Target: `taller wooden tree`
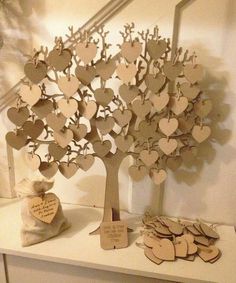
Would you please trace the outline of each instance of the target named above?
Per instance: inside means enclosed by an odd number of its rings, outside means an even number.
[[[211,102],[200,89],[198,82],[203,78],[203,68],[197,64],[195,54],[188,56],[188,50],[184,54],[181,48],[176,50],[174,59],[170,61],[170,41],[159,37],[157,26],[151,31],[138,32],[134,37],[134,24],[124,26],[122,34],[123,42],[119,45],[120,51],[114,58],[109,52],[110,45],[106,41],[107,33],[103,27],[97,29],[96,34],[92,37],[85,32],[80,34],[81,42],[75,42],[73,28],[69,28],[72,45],[71,49],[64,48],[62,38],[56,38],[54,48],[49,53],[47,48],[42,48],[25,64],[24,69],[27,79],[22,84],[20,91],[17,95],[17,105],[8,110],[8,117],[16,126],[15,130],[7,133],[6,138],[9,145],[18,150],[27,145],[31,149],[27,156],[27,162],[33,170],[39,170],[44,177],[51,178],[59,171],[67,178],[71,177],[79,170],[87,171],[92,165],[95,157],[100,158],[104,164],[107,174],[103,221],[120,220],[118,174],[121,162],[128,155],[132,156],[135,162],[129,169],[129,174],[136,182],[149,175],[157,185],[163,182],[167,177],[166,168],[176,170],[181,165],[182,159],[194,156],[198,144],[206,140],[210,135],[209,120],[205,119],[212,107]],[[40,147],[47,149],[46,160],[40,158],[38,151]],[[169,94],[167,88],[169,83],[175,84],[175,92]],[[99,83],[100,87],[94,87]]]

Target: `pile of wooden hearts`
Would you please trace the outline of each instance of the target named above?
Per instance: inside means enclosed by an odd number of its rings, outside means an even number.
[[[164,261],[174,261],[178,259],[182,259],[190,261],[194,261],[195,257],[198,256],[205,262],[214,263],[221,257],[221,251],[213,244],[219,237],[217,232],[207,225],[201,222],[194,223],[187,221],[183,221],[181,222],[172,220],[166,217],[145,217],[143,220],[144,228],[143,237],[144,253],[147,258],[156,264],[160,264]]]

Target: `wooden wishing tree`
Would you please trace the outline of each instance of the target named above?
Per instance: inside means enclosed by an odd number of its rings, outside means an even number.
[[[161,184],[167,177],[166,168],[175,170],[180,166],[183,159],[196,154],[196,147],[210,136],[209,119],[206,118],[212,107],[211,102],[200,89],[199,82],[203,76],[203,69],[196,61],[195,53],[190,56],[180,48],[176,50],[173,60],[170,59],[170,41],[159,37],[157,26],[151,31],[138,32],[135,36],[134,24],[126,24],[122,33],[123,42],[119,45],[120,51],[115,57],[108,53],[111,45],[107,43],[107,34],[101,26],[92,37],[85,32],[80,35],[80,43],[75,40],[73,29],[69,27],[72,46],[70,49],[64,48],[62,38],[55,38],[55,46],[49,53],[47,48],[41,47],[40,51],[36,52],[25,65],[24,69],[27,79],[23,82],[17,97],[17,105],[8,110],[8,118],[16,125],[16,129],[6,134],[7,144],[18,150],[26,146],[28,147],[27,162],[32,169],[40,171],[47,179],[53,177],[58,171],[68,179],[80,170],[86,171],[93,165],[95,156],[101,159],[107,171],[103,221],[120,220],[118,176],[118,170],[123,159],[127,156],[133,156],[134,164],[127,170],[134,181],[140,181],[148,174],[156,185]],[[38,153],[40,147],[45,147],[48,151],[44,159]],[[176,85],[173,93],[168,92],[169,83]],[[113,83],[114,87],[107,87]]]

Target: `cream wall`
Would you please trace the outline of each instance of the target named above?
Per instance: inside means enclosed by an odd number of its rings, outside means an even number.
[[[202,85],[209,93],[214,105],[214,111],[212,115],[214,128],[213,135],[215,142],[201,147],[200,156],[191,167],[182,167],[177,174],[170,173],[164,188],[163,214],[205,219],[215,222],[222,222],[236,225],[236,191],[235,187],[236,179],[236,153],[235,104],[236,100],[235,95],[236,81],[235,60],[236,2],[232,0],[198,0],[191,3],[182,13],[181,29],[179,42],[182,47],[197,51],[198,59],[207,68],[207,75]],[[0,65],[3,68],[1,82],[5,91],[22,76],[21,65],[23,58],[17,50],[19,48],[27,53],[33,46],[38,47],[41,43],[52,47],[54,36],[66,34],[68,25],[80,26],[109,1],[97,0],[85,1],[81,0],[73,1],[40,0],[40,1],[25,1],[25,16],[18,22],[4,30],[6,41],[5,49],[0,51],[2,58]],[[112,31],[109,36],[110,40],[115,43],[120,39],[118,32],[126,22],[135,21],[137,29],[151,28],[158,23],[162,37],[171,37],[174,11],[174,7],[180,1],[170,0],[133,0],[122,12],[109,21],[106,28]],[[103,166],[98,161],[91,171],[75,176],[69,182],[58,175],[56,182],[56,192],[64,202],[69,202],[101,206],[103,202],[105,178]],[[127,175],[128,159],[123,163],[120,175],[121,206],[129,211],[142,213],[146,208],[151,207],[155,212],[157,209],[159,188],[155,188],[149,180],[132,185]],[[6,168],[4,140],[5,131],[12,126],[7,121],[5,113],[1,113],[1,123],[3,130],[0,135],[0,176],[5,177]],[[22,160],[23,153],[16,153],[17,180],[29,173]]]

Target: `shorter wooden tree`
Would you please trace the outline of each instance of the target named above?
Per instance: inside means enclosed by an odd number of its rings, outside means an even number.
[[[170,41],[159,37],[157,26],[153,31],[143,31],[134,36],[134,24],[124,26],[122,34],[123,42],[119,45],[120,51],[114,58],[109,52],[110,44],[106,43],[107,34],[102,27],[97,29],[96,33],[93,37],[85,32],[80,34],[80,41],[75,40],[73,28],[69,28],[70,33],[71,48],[65,48],[61,38],[56,38],[54,48],[50,52],[43,47],[25,64],[24,69],[27,79],[23,82],[17,97],[17,106],[9,109],[7,115],[16,127],[15,130],[7,133],[6,138],[8,144],[18,150],[26,146],[32,148],[27,155],[27,162],[33,170],[39,170],[44,177],[49,178],[54,177],[59,168],[60,173],[67,178],[72,177],[79,170],[87,171],[93,165],[95,157],[100,158],[104,164],[107,173],[103,221],[120,220],[118,174],[119,168],[122,161],[126,156],[132,156],[136,162],[129,169],[129,173],[133,180],[139,181],[148,174],[157,186],[166,180],[168,168],[175,170],[181,165],[182,159],[194,155],[198,144],[206,140],[210,135],[209,120],[205,119],[212,107],[211,102],[200,89],[199,82],[203,76],[203,68],[195,62],[196,58],[195,54],[188,56],[188,50],[184,54],[181,48],[176,50],[174,59],[170,60]],[[39,156],[39,148],[47,146],[46,161]],[[169,93],[167,88],[170,83],[175,85],[174,93]],[[99,78],[100,88],[95,86]],[[116,83],[121,83],[117,90]]]

